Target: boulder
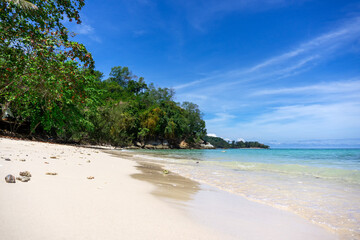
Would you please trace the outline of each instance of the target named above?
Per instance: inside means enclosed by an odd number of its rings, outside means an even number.
[[[200,144],[200,147],[203,149],[215,149],[215,148],[212,144],[208,142],[209,143],[204,144]]]
[[[169,149],[169,146],[167,145],[158,145],[153,147],[156,149]]]
[[[181,144],[180,142],[179,146],[181,149],[185,149],[189,148],[188,142],[187,144],[184,139],[182,142],[181,140]]]
[[[155,149],[155,146],[150,144],[147,144],[143,147],[146,149]]]
[[[8,183],[16,183],[15,177],[12,175],[10,174],[5,177],[5,181]]]

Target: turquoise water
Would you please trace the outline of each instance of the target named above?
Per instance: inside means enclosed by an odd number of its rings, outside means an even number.
[[[360,239],[360,149],[229,149],[225,150],[164,150],[138,151],[134,152],[150,161],[164,164],[167,169],[192,179],[244,197],[251,200],[296,213],[312,222],[338,234],[343,239]]]

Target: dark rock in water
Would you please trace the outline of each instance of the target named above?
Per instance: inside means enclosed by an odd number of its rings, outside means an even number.
[[[11,161],[11,159],[7,158],[5,158],[5,161]]]
[[[8,183],[15,183],[16,181],[14,176],[10,174],[5,177],[5,181]]]
[[[31,177],[31,173],[28,171],[23,171],[25,172],[20,172],[19,174],[20,176]]]
[[[31,178],[26,176],[20,176],[16,178],[18,180],[22,182],[26,182],[30,181]]]

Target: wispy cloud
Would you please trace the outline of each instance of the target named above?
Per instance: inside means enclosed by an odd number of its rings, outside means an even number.
[[[303,43],[294,49],[277,56],[271,58],[248,68],[243,68],[235,69],[200,79],[174,87],[176,89],[182,89],[205,83],[212,85],[217,89],[219,80],[226,81],[228,84],[222,84],[222,87],[232,87],[235,85],[246,82],[264,79],[268,82],[273,81],[298,74],[308,70],[312,68],[321,62],[330,59],[335,55],[342,51],[344,47],[357,41],[360,37],[360,17],[355,17],[334,30],[319,36]]]
[[[321,83],[312,85],[298,87],[286,88],[270,89],[260,90],[250,94],[254,96],[267,95],[291,94],[317,93],[328,94],[341,93],[339,94],[354,93],[360,93],[360,80],[356,79],[357,80],[343,81],[339,81],[326,83],[326,82]]]
[[[102,41],[100,37],[96,34],[95,30],[91,25],[87,24],[80,24],[82,25],[77,25],[78,28],[74,31],[76,32],[77,30],[79,34],[85,35],[89,37],[92,40],[98,43],[101,43]]]
[[[276,8],[292,4],[294,3],[292,1],[280,0],[221,0],[223,1],[215,0],[196,0],[190,1],[174,0],[177,4],[187,15],[188,20],[193,27],[199,30],[203,30],[205,24],[209,22],[220,18],[229,13],[243,11],[261,11],[266,10],[272,8]],[[304,2],[304,0],[300,0],[296,2],[299,3]]]
[[[357,138],[360,133],[359,125],[360,113],[360,102],[341,102],[343,103],[325,104],[301,105],[290,105],[282,107],[275,107],[269,112],[255,117],[252,121],[240,122],[231,124],[218,122],[217,124],[210,123],[209,129],[213,132],[213,129],[221,129],[220,133],[231,138],[235,138],[240,136],[249,139],[256,139],[264,141],[269,141],[274,138],[280,141],[286,141],[290,139],[306,139],[327,138],[340,139],[345,136],[348,138]]]

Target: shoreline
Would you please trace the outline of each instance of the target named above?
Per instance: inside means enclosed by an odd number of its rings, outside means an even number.
[[[143,171],[137,179],[149,182],[155,185],[156,189],[151,193],[154,195],[176,207],[180,208],[186,212],[191,217],[196,219],[199,223],[227,234],[236,239],[305,239],[338,239],[338,236],[329,230],[318,225],[310,222],[302,216],[287,210],[273,207],[258,201],[254,201],[247,198],[191,179],[172,172],[166,175],[160,173],[164,168],[163,163],[155,163],[146,158],[142,158],[136,151],[122,152],[110,151],[114,154],[121,156],[136,154],[137,159],[135,160]],[[179,187],[179,177],[183,179],[187,182],[188,186],[181,186],[186,190],[182,192],[188,198],[178,198],[176,187]],[[197,190],[195,191],[188,185],[192,186],[196,185]],[[169,191],[164,194],[164,189]],[[262,233],[258,233],[259,229],[261,229]],[[242,224],[233,224],[239,222]],[[286,229],[282,228],[286,225]],[[231,209],[226,206],[231,206]],[[211,211],[211,216],[208,215]]]
[[[0,200],[2,204],[0,208],[0,234],[5,239],[115,239],[238,239],[239,236],[245,239],[288,239],[290,235],[293,240],[297,238],[319,239],[314,236],[325,236],[320,239],[335,239],[337,238],[312,224],[302,221],[300,217],[290,216],[282,211],[258,204],[208,187],[172,173],[163,175],[160,167],[148,172],[149,166],[145,163],[141,166],[138,159],[130,160],[131,156],[130,152],[123,152],[124,156],[113,156],[106,152],[86,147],[64,145],[0,138],[0,177]],[[20,171],[30,171],[32,175],[30,182],[5,183],[4,178],[9,173],[17,176]],[[59,175],[52,176],[46,175],[46,172],[55,172]],[[162,191],[158,191],[159,183],[164,187]],[[169,200],[169,195],[178,197]],[[8,157],[12,161],[4,161]],[[93,175],[94,179],[87,179]],[[180,191],[174,191],[175,187]]]

